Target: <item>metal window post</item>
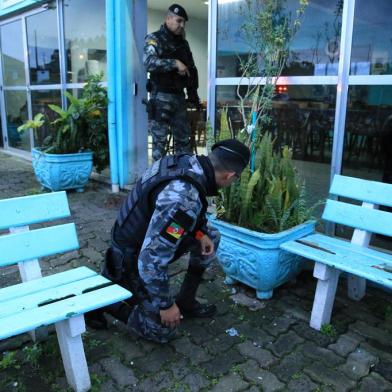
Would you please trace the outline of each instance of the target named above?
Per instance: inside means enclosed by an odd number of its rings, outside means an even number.
[[[216,101],[216,62],[217,50],[216,52],[217,44],[217,22],[218,0],[210,0],[208,7],[209,7],[208,12],[208,80],[207,103],[207,118],[210,122],[215,133],[215,123]]]
[[[340,48],[340,55],[338,71],[338,78],[335,115],[333,144],[331,170],[331,183],[335,174],[340,174],[342,169],[343,152],[344,142],[345,126],[347,106],[350,68],[351,52],[353,29],[354,20],[355,0],[345,0],[343,5],[342,24]]]

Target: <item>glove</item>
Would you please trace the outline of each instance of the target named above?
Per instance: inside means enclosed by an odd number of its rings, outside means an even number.
[[[202,109],[202,108],[199,96],[198,97],[197,91],[190,91],[192,92],[187,92],[187,97],[188,95],[187,101],[193,105],[194,105],[198,112],[199,111]]]

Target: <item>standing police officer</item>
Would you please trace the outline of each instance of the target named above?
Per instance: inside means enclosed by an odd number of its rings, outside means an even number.
[[[188,102],[193,103],[198,109],[200,105],[200,100],[197,93],[198,85],[198,74],[188,42],[184,37],[185,33],[185,22],[189,20],[185,9],[176,3],[169,7],[164,23],[159,30],[146,36],[143,61],[147,71],[151,74],[148,82],[147,89],[151,94],[147,109],[149,114],[149,131],[153,140],[152,156],[156,161],[166,154],[167,137],[170,126],[174,141],[174,148],[176,153],[192,153],[190,141],[190,129],[186,114],[186,104],[184,89],[186,89]]]
[[[155,162],[138,181],[122,205],[112,231],[112,244],[107,253],[103,274],[111,280],[129,289],[134,294],[130,302],[123,302],[104,310],[127,324],[130,329],[146,339],[164,343],[173,337],[182,317],[209,317],[217,311],[215,305],[199,303],[195,297],[204,271],[215,258],[215,252],[219,244],[219,232],[207,224],[206,213],[208,204],[205,197],[216,195],[219,188],[228,186],[238,177],[249,161],[250,151],[245,145],[234,139],[228,139],[215,144],[209,156],[200,156],[183,154],[165,157]],[[169,284],[168,265],[189,251],[190,255],[188,268],[180,290],[177,296],[173,298]],[[85,319],[91,327],[106,328],[106,320],[102,313],[96,312],[90,315]]]

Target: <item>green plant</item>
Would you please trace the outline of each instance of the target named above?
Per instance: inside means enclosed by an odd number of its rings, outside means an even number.
[[[16,354],[17,353],[12,351],[3,353],[3,357],[0,361],[0,370],[3,370],[13,368],[18,369],[21,367],[20,366],[17,362],[16,357],[15,359]]]
[[[33,368],[37,368],[39,367],[39,363],[38,362],[43,352],[41,345],[36,344],[32,344],[34,345],[24,347],[22,351],[24,355],[25,362],[29,363]]]
[[[332,338],[334,338],[337,336],[337,332],[335,328],[330,324],[323,324],[321,327],[320,331],[322,335],[328,336]]]
[[[247,0],[242,10],[245,22],[241,28],[241,34],[245,42],[249,43],[250,51],[246,59],[240,58],[242,76],[237,88],[237,95],[239,99],[239,110],[243,125],[242,131],[236,137],[251,147],[251,165],[243,171],[239,180],[230,187],[220,191],[217,201],[217,217],[234,224],[262,232],[273,233],[283,231],[310,219],[314,208],[307,208],[306,201],[305,187],[298,177],[293,164],[291,150],[286,146],[279,152],[274,151],[274,141],[269,131],[272,121],[272,100],[277,82],[288,56],[290,43],[299,29],[308,1],[299,0],[294,20],[290,14],[285,12],[285,0],[263,0],[259,1]],[[222,109],[220,130],[216,137],[221,140],[235,135],[227,114],[227,109]]]
[[[76,153],[80,152],[89,151],[93,151],[93,161],[96,171],[100,172],[109,164],[108,138],[107,115],[107,106],[108,102],[106,89],[100,85],[102,74],[98,75],[92,75],[88,77],[86,85],[82,89],[81,97],[77,98],[68,92],[65,92],[68,102],[68,107],[64,109],[56,105],[50,104],[49,107],[57,116],[53,121],[48,121],[42,113],[37,114],[34,119],[28,121],[17,129],[21,132],[31,128],[34,130],[36,139],[38,141],[37,130],[45,125],[49,125],[49,135],[43,140],[42,151],[49,153],[58,154]]]

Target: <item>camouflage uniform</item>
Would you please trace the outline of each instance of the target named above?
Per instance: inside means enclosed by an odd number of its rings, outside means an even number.
[[[173,305],[174,300],[170,292],[168,269],[168,265],[177,259],[183,254],[190,251],[189,265],[207,268],[214,259],[216,254],[205,256],[201,255],[200,242],[190,235],[200,220],[200,215],[203,208],[198,189],[193,184],[182,179],[177,179],[169,182],[157,196],[155,204],[155,208],[148,226],[140,252],[136,250],[133,254],[137,254],[137,274],[124,285],[133,292],[136,304],[132,309],[127,322],[128,327],[139,335],[147,339],[162,343],[169,341],[175,335],[175,328],[164,327],[160,319],[160,310],[167,309]],[[218,247],[220,236],[218,231],[210,226],[202,218],[203,225],[202,229],[214,243],[215,251]],[[189,220],[189,229],[185,231],[178,230],[173,223],[173,219],[179,212],[186,215]],[[189,160],[191,164],[191,171],[205,180],[203,169],[196,156],[191,156]],[[124,248],[127,236],[116,233],[116,224],[113,236],[117,244]],[[153,169],[154,164],[144,175],[146,178]]]
[[[167,136],[170,128],[174,141],[174,148],[176,153],[192,153],[190,141],[190,129],[186,114],[186,102],[184,92],[186,87],[188,100],[196,105],[200,104],[199,98],[197,94],[198,82],[198,75],[188,43],[183,37],[174,35],[163,25],[160,30],[146,36],[143,59],[146,69],[150,74],[148,89],[151,93],[149,104],[149,131],[153,140],[153,150],[152,155],[154,160],[160,159],[166,152]],[[178,75],[175,59],[182,61],[187,66],[191,77]]]

